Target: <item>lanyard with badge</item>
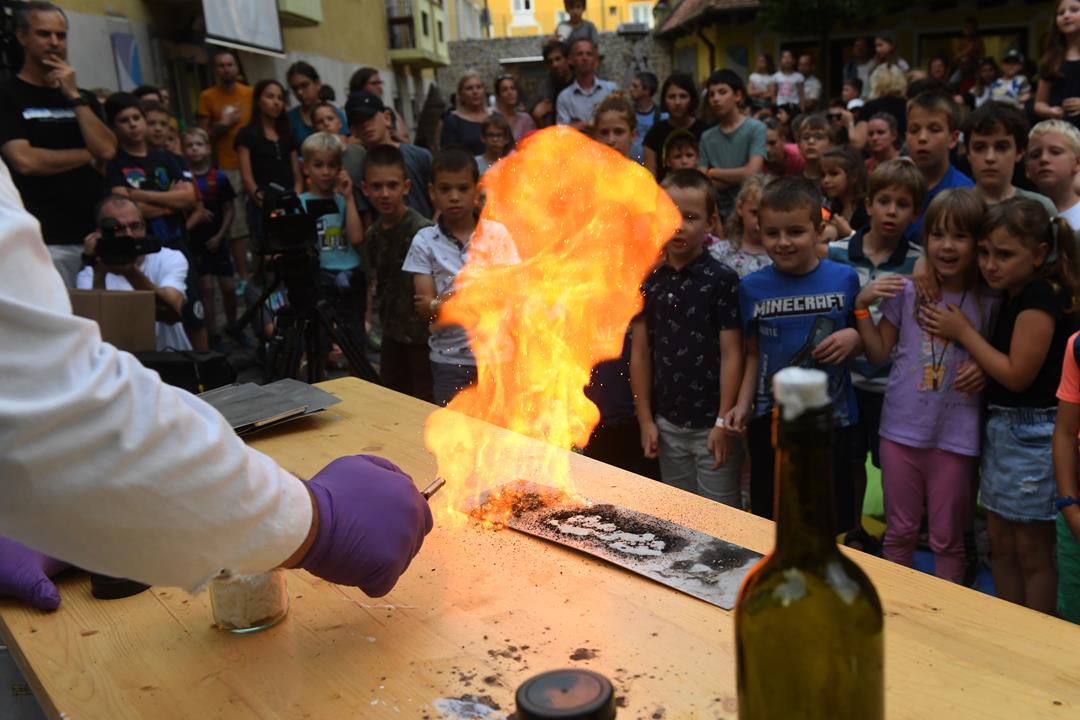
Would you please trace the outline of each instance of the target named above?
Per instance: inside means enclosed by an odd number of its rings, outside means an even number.
[[[931,359],[931,364],[923,366],[923,384],[936,392],[944,386],[944,376],[946,369],[944,365],[945,356],[950,344],[950,340],[945,340],[939,355],[936,348],[935,335],[926,331],[930,337]],[[967,294],[967,288],[962,295],[958,306],[962,312]]]

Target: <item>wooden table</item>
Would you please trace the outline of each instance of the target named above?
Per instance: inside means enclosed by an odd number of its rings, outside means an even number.
[[[441,718],[433,703],[440,698],[480,697],[510,714],[515,686],[536,672],[566,666],[590,667],[614,681],[623,718],[734,718],[736,711],[733,627],[730,613],[585,556],[510,531],[496,532],[437,525],[407,574],[389,596],[376,600],[297,571],[289,574],[292,607],[285,621],[264,633],[235,637],[212,627],[206,592],[192,598],[178,589],[159,588],[124,601],[94,601],[84,575],[61,581],[62,609],[49,615],[6,601],[0,603],[0,631],[50,716],[76,718]],[[888,718],[1080,718],[1080,628],[878,559],[854,553],[878,587],[886,612],[886,673]],[[352,378],[324,385],[346,401],[323,414],[257,437],[251,443],[295,472],[309,475],[340,454],[365,452],[386,455],[407,470],[422,487],[434,476],[435,464],[422,443],[422,427],[431,406]],[[773,524],[574,454],[570,464],[583,494],[655,514],[766,553],[773,544]]]

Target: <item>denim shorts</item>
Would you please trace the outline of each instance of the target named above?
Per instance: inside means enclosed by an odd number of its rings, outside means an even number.
[[[984,506],[1004,519],[1015,522],[1054,521],[1056,513],[1054,503],[1056,489],[1052,455],[1052,443],[1056,409],[1010,408],[991,405],[988,413],[981,468],[981,499]]]

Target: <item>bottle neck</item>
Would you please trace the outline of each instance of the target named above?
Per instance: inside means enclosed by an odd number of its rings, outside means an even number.
[[[774,413],[774,428],[776,444],[776,502],[777,539],[774,554],[786,558],[800,558],[819,557],[837,552],[834,532],[835,518],[832,461],[833,432],[831,406],[806,411],[792,421],[783,419],[779,407]]]

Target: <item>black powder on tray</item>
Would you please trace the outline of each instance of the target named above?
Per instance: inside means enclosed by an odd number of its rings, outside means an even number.
[[[542,513],[529,521],[537,532],[564,542],[571,540],[612,551],[627,557],[655,557],[680,551],[688,544],[688,540],[658,520],[650,520],[640,514],[631,515],[620,508],[609,504],[602,504],[589,507],[584,506],[567,509],[558,509],[548,513]]]
[[[545,507],[548,503],[544,497],[538,493],[523,493],[516,497],[511,507],[511,513],[516,519],[525,513],[539,510]]]

